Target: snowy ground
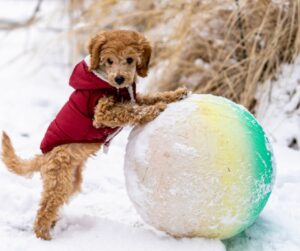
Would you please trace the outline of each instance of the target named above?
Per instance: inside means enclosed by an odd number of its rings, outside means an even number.
[[[71,201],[61,212],[61,219],[53,229],[53,240],[49,242],[36,239],[32,231],[32,225],[38,206],[41,189],[41,182],[38,174],[31,179],[24,179],[8,172],[0,161],[0,250],[10,251],[45,250],[77,250],[134,251],[140,250],[147,251],[181,251],[185,250],[194,251],[218,251],[225,250],[244,251],[253,250],[257,251],[282,250],[292,251],[300,250],[300,152],[289,149],[279,140],[274,146],[278,165],[276,186],[265,209],[256,223],[242,234],[224,242],[199,238],[191,239],[175,239],[155,230],[144,223],[136,213],[129,200],[126,193],[123,171],[123,156],[128,134],[131,129],[127,128],[114,140],[107,155],[99,152],[98,156],[88,162],[84,175],[83,191]],[[67,53],[63,44],[59,44],[53,38],[52,34],[45,34],[42,27],[30,30],[21,30],[8,33],[0,31],[0,130],[6,130],[11,137],[18,153],[25,158],[39,152],[39,145],[47,126],[58,110],[68,97],[71,91],[67,84],[68,77],[70,72],[63,61]],[[18,60],[20,54],[30,50],[34,43],[43,43],[52,44],[51,49],[34,54],[30,53]],[[0,8],[0,15],[6,14]],[[8,65],[9,60],[13,63]],[[271,124],[272,120],[265,125]]]

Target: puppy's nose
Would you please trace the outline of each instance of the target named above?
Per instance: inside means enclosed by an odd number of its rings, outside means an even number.
[[[115,82],[120,85],[124,82],[125,78],[121,75],[119,75],[115,77]]]

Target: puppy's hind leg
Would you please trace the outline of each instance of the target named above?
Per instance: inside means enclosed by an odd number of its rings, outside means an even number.
[[[55,224],[58,216],[58,210],[64,203],[68,201],[73,189],[73,173],[71,165],[71,159],[69,155],[61,148],[59,149],[54,149],[54,157],[48,165],[42,167],[41,171],[43,180],[43,191],[39,209],[36,218],[34,227],[34,231],[37,237],[47,240],[51,240],[50,231],[51,227]]]
[[[73,187],[71,196],[72,195],[73,195],[81,190],[82,178],[82,174],[86,160],[91,156],[95,156],[96,152],[101,148],[101,144],[99,143],[90,143],[86,144],[76,144],[72,145],[71,150],[74,156],[74,158],[72,162],[73,182]]]
[[[82,178],[83,167],[83,163],[76,163],[75,167],[74,165],[73,174],[73,184],[72,195],[73,195],[78,192],[80,192],[81,188]]]
[[[73,171],[72,180],[73,178],[72,182],[73,186],[72,185],[72,190],[69,196],[70,197],[81,191],[82,177],[83,167],[83,163],[73,163],[72,166],[72,173]],[[54,228],[58,219],[56,218],[57,219],[52,222],[51,228]]]

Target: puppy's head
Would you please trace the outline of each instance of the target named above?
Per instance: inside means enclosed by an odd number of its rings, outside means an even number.
[[[135,31],[117,30],[110,31],[103,31],[95,35],[90,41],[88,46],[90,57],[90,70],[93,70],[97,72],[104,72],[106,74],[108,82],[114,87],[119,88],[127,87],[135,81],[136,75],[143,77],[147,76],[150,58],[151,56],[151,47],[149,43],[143,35]]]

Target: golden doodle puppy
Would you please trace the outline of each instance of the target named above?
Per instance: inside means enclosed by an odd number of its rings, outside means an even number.
[[[71,95],[68,102],[64,105],[48,128],[41,144],[42,153],[29,160],[24,160],[16,155],[9,137],[3,131],[2,148],[2,158],[9,170],[19,175],[27,176],[37,171],[41,173],[43,184],[43,190],[40,205],[34,225],[34,231],[37,237],[47,240],[51,239],[50,231],[58,219],[58,210],[75,193],[79,191],[82,181],[82,172],[84,164],[89,156],[96,154],[102,145],[107,146],[113,137],[126,125],[144,124],[154,119],[166,108],[166,104],[184,98],[188,92],[184,87],[171,92],[166,92],[155,95],[141,95],[136,93],[136,80],[137,76],[143,77],[147,76],[151,52],[150,44],[142,34],[132,31],[114,30],[100,32],[91,39],[89,45],[89,55],[75,66],[69,82],[74,91]]]

